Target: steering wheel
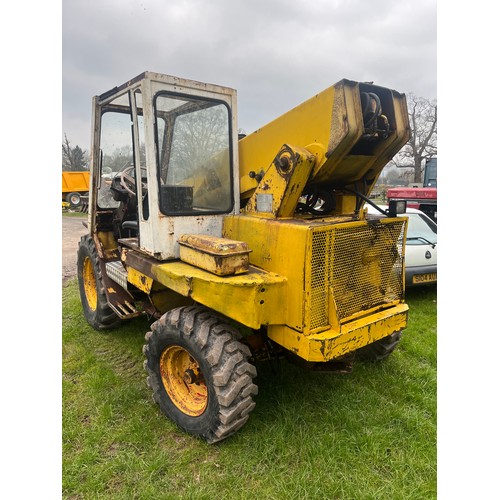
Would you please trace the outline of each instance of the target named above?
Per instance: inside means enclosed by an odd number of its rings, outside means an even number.
[[[134,175],[133,175],[135,167],[133,165],[126,168],[121,172],[120,177],[120,185],[130,194],[135,196],[137,195],[136,190],[136,180]],[[145,167],[141,167],[141,185],[143,196],[144,196],[147,190],[147,183],[142,181],[142,171],[146,172],[145,171]]]

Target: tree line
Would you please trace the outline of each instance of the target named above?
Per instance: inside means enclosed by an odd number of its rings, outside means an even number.
[[[89,159],[88,152],[77,145],[73,147],[72,146],[65,133],[64,138],[62,145],[62,171],[76,171],[89,170]]]

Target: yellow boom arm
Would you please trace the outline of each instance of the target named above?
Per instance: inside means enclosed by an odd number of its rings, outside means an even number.
[[[367,83],[360,83],[344,79],[320,93],[239,141],[239,166],[241,199],[246,200],[251,198],[273,159],[284,144],[304,149],[315,156],[314,164],[305,187],[320,187],[339,190],[343,188],[354,189],[368,196],[382,169],[408,140],[410,132],[405,95],[392,90]],[[344,212],[349,203],[338,203],[338,212]]]

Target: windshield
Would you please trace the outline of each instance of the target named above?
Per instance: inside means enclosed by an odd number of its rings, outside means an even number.
[[[407,213],[403,215],[408,217],[407,240],[407,245],[412,245],[437,244],[437,225],[432,220],[428,220],[419,214],[413,213]]]
[[[159,158],[160,210],[165,214],[175,214],[226,213],[232,210],[232,194],[230,140],[230,120],[229,109],[223,102],[166,94],[160,94],[156,99],[156,120]]]

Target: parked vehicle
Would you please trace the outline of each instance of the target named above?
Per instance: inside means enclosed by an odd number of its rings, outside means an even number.
[[[387,200],[406,200],[408,207],[420,210],[430,217],[433,221],[437,223],[437,157],[433,157],[427,160],[424,173],[424,180],[423,184],[405,187],[396,187],[387,190]]]
[[[405,283],[407,287],[437,283],[437,224],[423,212],[417,209],[407,208],[406,213],[398,215],[408,217],[408,222],[405,252]],[[375,214],[379,213],[375,208],[367,204],[369,214]],[[387,206],[381,206],[382,209],[387,209]]]
[[[90,175],[90,171],[62,171],[62,201],[68,203],[71,208],[76,208],[81,206],[84,197],[88,197],[89,191]]]

